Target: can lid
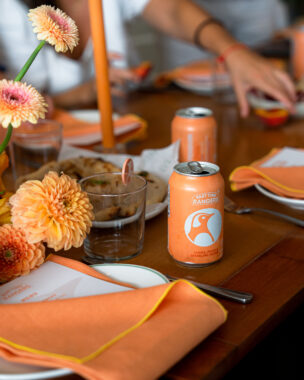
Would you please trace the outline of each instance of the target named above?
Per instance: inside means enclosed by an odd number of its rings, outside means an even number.
[[[210,176],[215,174],[219,172],[219,168],[220,167],[215,164],[209,162],[197,161],[192,161],[188,162],[183,162],[178,164],[174,166],[174,171],[179,174],[183,175],[201,177]]]
[[[212,111],[210,109],[201,107],[191,107],[187,108],[184,108],[177,111],[176,114],[177,116],[185,118],[200,118],[209,117],[213,115]]]

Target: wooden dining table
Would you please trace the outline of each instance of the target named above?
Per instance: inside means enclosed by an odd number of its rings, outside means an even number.
[[[144,246],[142,253],[134,258],[122,262],[150,267],[164,274],[252,293],[255,299],[249,304],[245,305],[222,299],[220,301],[228,312],[227,321],[164,374],[163,379],[193,380],[202,379],[207,380],[222,379],[277,328],[300,308],[303,302],[304,266],[303,254],[304,242],[304,229],[274,217],[259,214],[239,215],[225,213],[224,222],[224,254],[220,262],[201,268],[192,268],[177,264],[168,253],[167,244],[167,214],[165,210],[159,215],[146,222]],[[175,113],[178,109],[192,106],[207,107],[213,111],[218,125],[218,155],[217,162],[225,181],[225,193],[240,205],[268,208],[304,219],[303,212],[280,204],[266,197],[253,188],[233,193],[229,183],[229,175],[234,168],[249,163],[266,155],[272,148],[288,146],[302,148],[304,144],[304,121],[293,117],[283,126],[275,128],[266,128],[253,113],[248,118],[240,119],[236,102],[225,103],[219,94],[206,96],[188,92],[173,86],[165,89],[147,89],[130,93],[127,97],[114,102],[114,107],[119,114],[136,113],[148,122],[148,135],[146,139],[128,143],[123,147],[129,154],[139,154],[144,148],[154,149],[166,147],[171,143],[170,125]],[[83,248],[58,253],[82,261],[84,254]],[[81,379],[78,375],[71,375],[60,378],[64,380]]]

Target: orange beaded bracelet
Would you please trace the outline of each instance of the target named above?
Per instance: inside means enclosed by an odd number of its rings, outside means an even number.
[[[247,46],[241,43],[235,43],[224,50],[222,54],[217,57],[216,61],[219,63],[224,63],[226,60],[228,55],[230,55],[233,51],[241,49],[247,49]]]

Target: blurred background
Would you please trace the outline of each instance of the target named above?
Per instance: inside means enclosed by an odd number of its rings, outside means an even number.
[[[194,0],[195,3],[202,6],[207,10],[215,17],[220,19],[231,33],[237,38],[266,56],[272,56],[280,58],[287,58],[290,50],[290,45],[288,40],[283,38],[275,38],[277,32],[295,23],[304,21],[304,0],[298,0]],[[150,61],[153,65],[155,73],[171,69],[177,66],[182,65],[192,60],[202,59],[208,57],[208,54],[190,45],[179,42],[171,38],[164,36],[157,32],[143,20],[138,18],[127,24],[130,39],[132,57],[129,57],[131,64],[137,64],[141,61]]]

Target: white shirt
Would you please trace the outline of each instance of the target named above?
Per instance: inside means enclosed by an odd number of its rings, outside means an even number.
[[[25,76],[23,81],[32,85],[39,90],[54,94],[62,92],[74,87],[88,80],[94,76],[94,63],[92,43],[89,41],[80,59],[76,61],[68,58],[62,54],[56,53],[53,47],[49,46],[44,46],[38,55]],[[30,55],[39,43],[33,30],[32,25],[27,16],[28,9],[22,1],[18,0],[0,0],[0,64],[6,68],[6,77],[13,79],[23,66]],[[121,62],[121,65],[127,66],[128,44],[124,27],[124,22],[133,18],[141,13],[149,0],[103,0],[103,5],[107,50],[110,52],[116,52],[126,57],[126,60]]]

